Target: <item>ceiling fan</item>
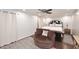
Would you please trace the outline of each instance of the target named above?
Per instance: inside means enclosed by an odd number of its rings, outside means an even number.
[[[37,9],[40,11],[44,13],[51,14],[52,14],[52,11],[51,13],[52,9]]]

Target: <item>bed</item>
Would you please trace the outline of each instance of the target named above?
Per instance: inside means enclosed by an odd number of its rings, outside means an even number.
[[[53,21],[53,22],[48,25],[50,26],[45,26],[40,29],[43,29],[45,31],[51,31],[55,32],[55,41],[62,42],[64,36],[63,23],[58,21]],[[46,34],[48,33],[44,33],[44,35]]]

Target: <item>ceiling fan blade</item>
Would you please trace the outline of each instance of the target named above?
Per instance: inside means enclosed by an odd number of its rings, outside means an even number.
[[[52,11],[52,9],[48,9],[47,11]]]
[[[45,12],[48,14],[52,14],[52,12]]]
[[[53,10],[51,9],[40,9],[38,10],[44,13],[51,14],[53,12],[49,12]]]

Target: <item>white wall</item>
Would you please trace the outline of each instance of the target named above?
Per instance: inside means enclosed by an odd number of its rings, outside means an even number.
[[[68,24],[68,28],[71,29],[72,29],[73,25],[72,27],[73,23],[73,17],[71,16],[66,16],[61,19],[61,20],[63,23],[63,27],[66,28],[67,28],[67,24]]]
[[[73,26],[73,34],[75,34],[79,35],[79,15],[74,15],[73,18],[74,19]]]
[[[48,26],[48,23],[53,19],[49,18],[39,17],[37,17],[39,27],[38,25],[39,29],[40,28],[44,26]]]
[[[44,24],[48,26],[50,21],[52,21],[52,19],[50,18],[44,18],[43,20]]]
[[[34,34],[37,26],[37,22],[35,18],[36,17],[30,16],[32,15],[27,15],[24,13],[19,13],[16,15],[17,19],[16,17],[17,21],[17,39],[22,39],[22,38],[30,36]]]

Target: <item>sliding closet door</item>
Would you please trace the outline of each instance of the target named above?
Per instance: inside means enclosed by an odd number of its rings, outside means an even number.
[[[5,34],[5,23],[4,16],[6,16],[2,13],[0,13],[0,46],[2,46],[2,40],[4,40],[6,35]]]
[[[11,43],[11,42],[16,41],[16,23],[15,16],[16,18],[15,14],[2,13],[0,13],[0,46],[4,46],[3,45]]]

